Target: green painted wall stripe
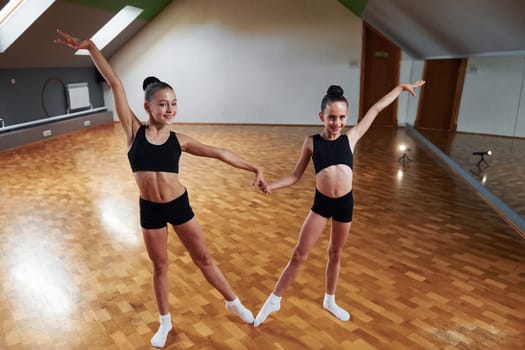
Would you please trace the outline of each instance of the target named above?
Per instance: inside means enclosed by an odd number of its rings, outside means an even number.
[[[339,2],[349,9],[356,15],[360,18],[367,4],[368,0],[339,0]]]
[[[93,7],[106,10],[111,11],[116,13],[121,10],[124,6],[129,5],[144,9],[139,18],[148,21],[152,19],[166,7],[172,0],[110,0],[112,1],[104,0],[65,0],[68,2],[83,5],[89,7]]]

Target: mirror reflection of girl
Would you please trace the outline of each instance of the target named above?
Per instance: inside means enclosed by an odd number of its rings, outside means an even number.
[[[167,84],[154,77],[150,77],[144,80],[143,86],[145,93],[144,108],[150,118],[146,124],[141,123],[129,106],[122,83],[93,42],[89,40],[81,41],[61,31],[57,31],[62,37],[54,42],[76,49],[87,49],[94,63],[112,90],[117,115],[124,130],[129,149],[128,156],[140,193],[140,217],[145,245],[153,267],[153,285],[160,315],[160,328],[150,341],[154,347],[164,347],[169,333],[172,328],[171,317],[169,312],[168,265],[167,245],[168,241],[167,223],[173,225],[175,232],[208,282],[216,288],[225,299],[226,309],[235,313],[245,322],[251,324],[254,318],[251,312],[244,307],[209,254],[204,235],[190,207],[187,190],[179,181],[179,159],[182,151],[198,156],[215,158],[237,168],[246,170],[255,174],[254,186],[264,186],[263,170],[227,150],[205,145],[186,135],[174,132],[173,122],[177,112],[177,100],[174,90]]]
[[[332,222],[328,253],[328,262],[326,268],[326,286],[323,307],[340,320],[348,321],[351,315],[335,303],[335,292],[339,274],[342,251],[350,230],[354,203],[352,189],[353,167],[353,154],[356,144],[367,131],[378,114],[395,100],[404,90],[415,96],[414,89],[423,85],[425,81],[419,81],[413,84],[401,84],[392,90],[371,107],[359,123],[348,131],[342,132],[348,118],[348,104],[341,87],[331,85],[322,100],[319,116],[324,125],[323,131],[319,134],[306,137],[300,156],[292,173],[272,183],[261,183],[260,188],[262,192],[269,194],[274,190],[293,185],[301,179],[311,157],[313,161],[316,175],[316,185],[314,203],[301,228],[296,246],[273,291],[255,318],[254,325],[256,327],[263,323],[270,314],[279,310],[282,296],[298,275],[302,266],[330,218]]]

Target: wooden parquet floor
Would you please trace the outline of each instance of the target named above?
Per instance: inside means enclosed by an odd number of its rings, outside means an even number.
[[[221,296],[207,284],[174,234],[169,238],[170,300],[174,329],[168,340],[167,349],[522,349],[525,342],[525,242],[462,182],[432,160],[400,130],[372,129],[359,144],[355,159],[355,210],[352,231],[344,253],[337,295],[338,303],[350,311],[353,319],[346,323],[340,322],[322,309],[327,234],[313,250],[303,270],[284,298],[281,309],[256,330],[225,311]],[[149,339],[156,330],[158,317],[151,285],[151,268],[143,245],[138,219],[138,194],[125,154],[127,149],[120,126],[110,124],[0,153],[0,349],[149,349]],[[255,312],[261,307],[291,253],[300,226],[312,203],[314,184],[312,165],[299,184],[265,197],[250,188],[251,174],[228,167],[218,161],[183,155],[180,175],[189,191],[191,203],[204,230],[212,255],[245,305]],[[218,126],[180,125],[179,130],[207,143],[230,149],[265,166],[270,180],[291,170],[299,154],[304,137],[320,129],[308,127]],[[414,161],[403,168],[398,162],[397,143],[408,142]]]
[[[461,133],[450,133],[431,131],[419,131],[459,165],[470,173],[488,189],[502,200],[524,219],[525,216],[525,138],[517,138]],[[492,156],[484,156],[490,166],[478,168],[476,164],[480,158],[472,155],[472,152],[492,150]]]

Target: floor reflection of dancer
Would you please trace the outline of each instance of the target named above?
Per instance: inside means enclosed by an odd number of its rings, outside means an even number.
[[[300,231],[298,241],[291,258],[281,275],[273,291],[255,318],[254,327],[260,326],[271,313],[279,310],[281,297],[297,276],[310,251],[320,236],[329,219],[332,218],[332,223],[326,270],[326,289],[323,304],[324,308],[343,321],[350,320],[350,314],[335,303],[335,293],[340,267],[341,253],[348,236],[351,225],[354,201],[352,191],[353,165],[353,152],[357,143],[369,128],[378,114],[395,100],[405,90],[415,96],[414,89],[423,85],[425,81],[419,81],[413,84],[401,84],[392,90],[371,107],[360,122],[354,127],[342,134],[348,115],[348,103],[340,86],[330,86],[322,101],[319,116],[324,125],[324,129],[320,134],[309,136],[305,139],[300,157],[292,173],[270,184],[261,183],[260,189],[269,195],[274,190],[293,185],[301,178],[311,157],[313,161],[316,175],[316,188],[313,206],[306,218]]]
[[[177,100],[173,89],[167,84],[151,76],[144,81],[145,98],[144,107],[149,116],[149,121],[143,125],[130,109],[122,83],[94,43],[89,40],[81,41],[63,32],[57,31],[63,37],[54,42],[76,49],[87,49],[94,63],[112,90],[117,114],[125,133],[129,149],[128,156],[140,193],[140,215],[145,245],[153,266],[153,285],[160,315],[160,328],[150,341],[154,347],[164,347],[168,334],[172,328],[168,297],[168,267],[167,244],[168,240],[167,223],[172,224],[177,235],[208,282],[216,288],[224,297],[227,309],[237,314],[246,323],[253,323],[253,315],[240,301],[209,254],[203,233],[190,206],[186,189],[179,181],[179,159],[182,151],[195,155],[218,159],[234,167],[251,171],[256,175],[254,185],[265,186],[262,170],[229,151],[202,144],[188,136],[174,132],[172,124],[177,111]]]

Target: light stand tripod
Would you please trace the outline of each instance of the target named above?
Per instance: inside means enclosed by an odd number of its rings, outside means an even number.
[[[481,165],[484,164],[486,169],[487,168],[491,166],[489,164],[485,159],[485,155],[489,155],[488,156],[492,155],[492,151],[490,150],[486,151],[476,152],[471,153],[473,154],[471,155],[480,156],[480,158],[476,165],[479,171],[480,174],[481,172]]]
[[[413,161],[407,156],[406,152],[410,151],[412,149],[408,149],[405,145],[401,145],[399,148],[403,153],[401,157],[398,160],[398,162],[405,162],[405,160],[409,161]]]

